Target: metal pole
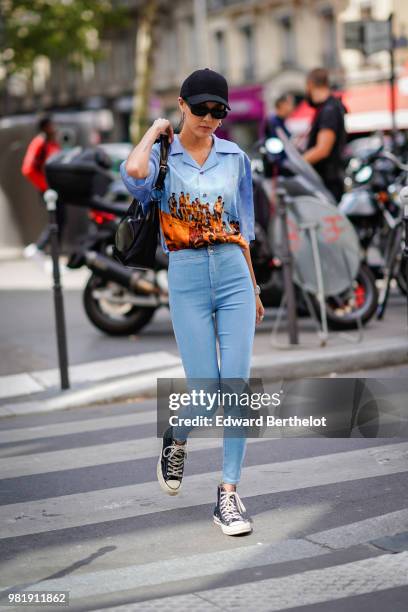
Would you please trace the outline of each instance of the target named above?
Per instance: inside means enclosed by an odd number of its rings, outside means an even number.
[[[388,18],[389,24],[389,42],[390,64],[390,77],[389,81],[390,85],[390,99],[391,121],[392,127],[391,132],[393,147],[395,149],[396,141],[397,126],[396,121],[396,108],[395,85],[395,59],[394,48],[393,23],[393,18],[394,16],[392,12]]]
[[[44,193],[44,198],[49,216],[50,232],[51,253],[53,264],[53,279],[54,303],[56,326],[58,355],[60,372],[61,390],[69,388],[68,362],[66,336],[64,309],[62,290],[60,282],[59,259],[58,228],[56,218],[56,204],[58,196],[56,191],[49,189]]]
[[[407,289],[408,287],[408,186],[404,186],[401,190],[399,194],[400,203],[403,208],[403,219],[402,219],[405,236],[404,237],[404,248],[402,256],[404,260],[405,266],[405,279]],[[407,300],[408,298],[408,290],[407,292]],[[407,311],[407,318],[408,316],[408,310]],[[408,309],[408,303],[406,308]]]
[[[404,220],[405,240],[405,244],[403,254],[405,261],[405,275],[406,287],[408,288],[408,203],[404,207],[404,215],[403,222]],[[408,300],[407,302],[407,328],[408,326]],[[408,290],[407,291],[407,301],[408,299]]]
[[[290,344],[299,344],[298,337],[297,317],[295,293],[293,283],[292,264],[287,223],[286,202],[286,191],[279,187],[276,191],[278,204],[277,209],[277,213],[280,219],[282,235],[282,255],[280,258],[282,262],[283,271],[284,289],[286,297],[288,316],[288,324],[289,340]]]

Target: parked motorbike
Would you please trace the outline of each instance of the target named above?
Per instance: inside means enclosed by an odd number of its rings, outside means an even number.
[[[407,294],[405,262],[402,256],[404,241],[404,230],[402,221],[403,211],[399,196],[401,190],[408,181],[408,165],[401,162],[393,152],[385,150],[383,145],[360,160],[355,160],[354,166],[356,170],[353,177],[353,189],[344,195],[339,205],[339,209],[350,219],[358,233],[364,260],[371,268],[377,278],[383,279],[383,288],[380,294],[378,316],[382,318],[388,297],[392,279],[395,279],[402,293]],[[377,261],[373,261],[369,251],[377,253]]]
[[[155,266],[153,270],[126,267],[113,259],[112,250],[116,229],[121,217],[125,214],[128,205],[120,207],[116,204],[110,204],[100,199],[93,199],[90,214],[91,226],[89,232],[80,243],[76,251],[70,255],[67,266],[71,268],[88,267],[92,272],[83,291],[83,304],[89,320],[100,330],[111,335],[127,335],[137,333],[150,322],[157,308],[168,305],[167,269],[168,259],[159,244],[157,249]]]
[[[46,163],[46,173],[49,186],[57,191],[60,203],[64,205],[73,205],[88,208],[90,222],[87,234],[80,239],[71,254],[67,263],[67,267],[74,269],[86,266],[91,272],[83,293],[83,304],[88,318],[97,328],[111,335],[127,335],[139,332],[151,319],[159,306],[168,304],[167,275],[167,258],[158,244],[155,269],[151,270],[126,267],[113,259],[112,250],[117,225],[127,210],[129,202],[116,179],[115,175],[110,172],[112,162],[109,156],[101,148],[85,149],[79,147],[56,155]]]
[[[276,162],[276,156],[284,150],[288,156],[284,164],[284,173],[279,176],[279,187],[284,190],[289,202],[288,213],[289,238],[295,266],[294,281],[300,309],[302,306],[302,294],[306,291],[316,315],[320,317],[320,306],[316,296],[316,285],[310,241],[301,228],[302,223],[318,223],[320,229],[319,243],[322,256],[325,291],[325,300],[328,324],[331,329],[355,329],[360,323],[365,324],[371,319],[377,307],[378,295],[374,277],[365,263],[360,260],[358,238],[352,226],[338,210],[332,196],[325,188],[320,178],[310,165],[306,163],[281,131],[278,138],[258,142],[256,146],[257,155],[252,163],[254,183],[255,209],[266,206],[258,203],[260,198],[269,203],[273,200],[273,172],[271,168]],[[279,226],[276,221],[275,211],[273,206],[268,216],[264,214],[263,235],[269,244],[272,255],[269,265],[269,287],[275,286],[274,297],[283,291],[282,275],[280,274],[279,255],[276,249],[279,242]],[[264,264],[262,271],[268,277],[268,270]],[[263,303],[265,304],[265,293],[263,289]]]

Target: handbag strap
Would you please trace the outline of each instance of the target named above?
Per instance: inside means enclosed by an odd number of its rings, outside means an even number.
[[[167,135],[160,135],[160,160],[159,173],[155,185],[155,189],[162,190],[163,188],[165,178],[168,166],[167,167],[167,162],[169,150],[169,139]]]

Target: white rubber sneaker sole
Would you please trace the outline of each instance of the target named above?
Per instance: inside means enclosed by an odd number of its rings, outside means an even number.
[[[170,487],[164,479],[162,474],[161,467],[161,456],[159,456],[159,459],[157,465],[157,475],[158,481],[163,491],[170,495],[177,495],[179,492],[181,488],[181,482],[180,485],[176,488],[174,488]],[[178,482],[176,481],[171,481],[174,482]]]
[[[213,519],[215,524],[221,527],[224,534],[229,535],[236,535],[244,533],[251,532],[252,528],[251,522],[247,521],[234,525],[229,526],[223,525],[218,517],[213,516]]]

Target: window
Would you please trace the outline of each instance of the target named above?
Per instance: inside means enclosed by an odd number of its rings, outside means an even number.
[[[167,34],[168,40],[167,42],[168,46],[167,67],[170,78],[174,78],[176,77],[179,64],[179,48],[178,46],[177,33],[174,25]]]
[[[193,17],[188,17],[185,21],[186,38],[187,46],[186,52],[188,65],[189,69],[196,69],[198,64],[197,49],[196,32],[195,25]]]
[[[296,61],[295,36],[293,25],[293,18],[290,16],[286,16],[281,18],[280,23],[281,27],[282,49],[282,67],[289,67],[294,65]]]
[[[321,12],[322,26],[322,63],[327,68],[334,68],[337,64],[337,42],[336,25],[334,15],[331,8]]]
[[[253,80],[255,76],[255,49],[254,30],[252,25],[244,25],[241,29],[244,45],[244,51],[243,55],[244,61],[243,72],[244,80]]]
[[[225,32],[221,31],[216,31],[215,36],[216,62],[218,67],[219,72],[224,74],[227,73],[227,52],[225,36]]]

